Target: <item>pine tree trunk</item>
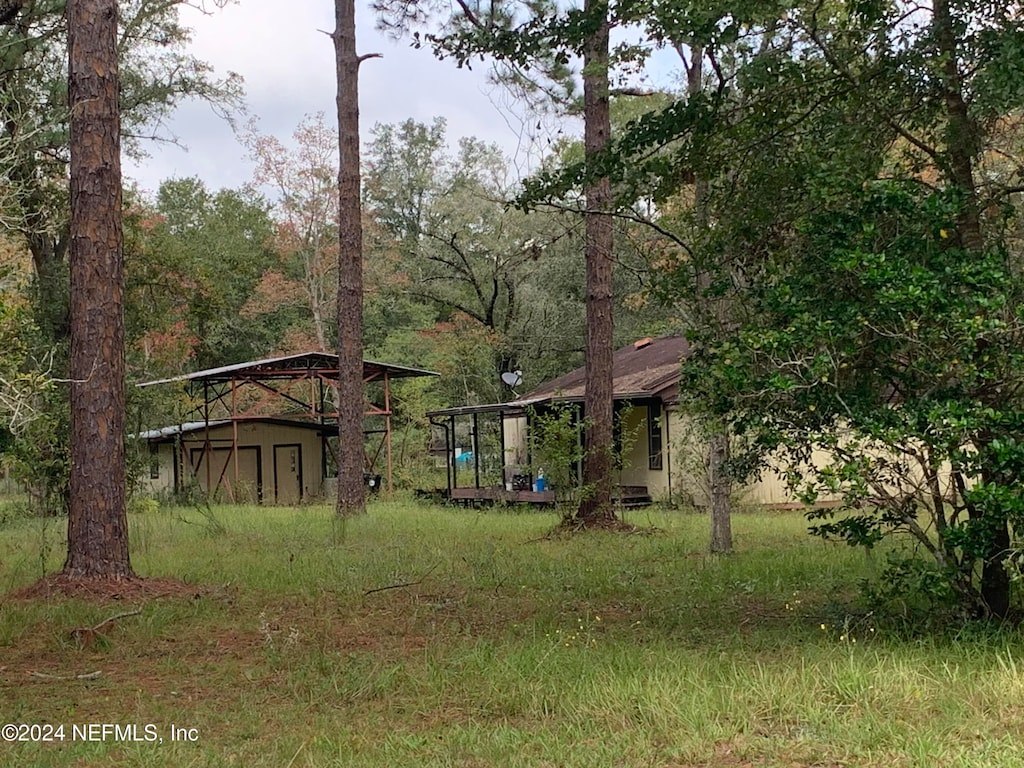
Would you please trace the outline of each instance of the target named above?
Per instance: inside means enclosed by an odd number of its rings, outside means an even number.
[[[333,36],[337,68],[337,108],[339,132],[339,259],[337,300],[339,373],[338,384],[338,418],[339,442],[337,515],[344,516],[365,512],[363,420],[364,413],[362,319],[362,237],[360,191],[358,77],[360,59],[356,52],[354,0],[336,0],[336,29]]]
[[[613,372],[612,368],[613,336],[612,251],[613,239],[610,180],[606,177],[591,183],[586,190],[585,237],[586,285],[586,333],[585,414],[583,484],[586,490],[573,522],[582,527],[615,519],[612,503],[613,452]],[[610,141],[609,66],[609,25],[607,19],[607,3],[603,0],[586,0],[584,8],[586,14],[602,14],[602,23],[585,45],[583,78],[584,84],[585,153],[589,164],[593,162],[606,147]]]
[[[63,574],[73,577],[133,578],[129,559],[125,493],[124,415],[125,402],[124,375],[122,184],[121,179],[116,0],[69,0],[67,8],[69,28],[69,96],[71,108],[71,243],[71,456],[68,552]]]

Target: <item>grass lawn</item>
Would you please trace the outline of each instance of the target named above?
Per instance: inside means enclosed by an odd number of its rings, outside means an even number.
[[[375,501],[366,516],[338,523],[327,507],[267,508],[164,509],[131,516],[132,559],[140,576],[176,578],[196,587],[193,594],[136,601],[0,598],[0,722],[64,728],[64,741],[0,743],[0,765],[35,766],[547,766],[553,768],[737,766],[1024,766],[1024,642],[1016,629],[913,641],[897,639],[867,619],[847,620],[842,608],[874,565],[863,553],[810,538],[800,514],[740,514],[733,521],[737,552],[728,558],[705,555],[709,525],[703,517],[676,512],[634,511],[627,519],[657,532],[632,535],[601,533],[552,540],[543,538],[557,520],[553,514],[460,511],[399,501]],[[18,518],[0,522],[0,592],[16,590],[61,567],[64,543],[63,522]],[[73,631],[141,607],[141,613],[116,619],[94,634]],[[135,742],[130,731],[102,731],[102,724],[135,725]]]

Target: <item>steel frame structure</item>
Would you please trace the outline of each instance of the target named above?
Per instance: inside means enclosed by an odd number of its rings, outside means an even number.
[[[271,418],[326,425],[337,422],[337,409],[330,404],[338,376],[338,356],[329,353],[311,352],[203,370],[175,377],[141,383],[140,387],[180,383],[192,394],[195,402],[193,412],[205,425],[204,451],[213,449],[209,433],[210,421],[230,420],[232,426],[231,458],[237,479],[238,470],[238,424],[245,421]],[[365,416],[383,420],[383,428],[365,429],[364,435],[380,435],[380,440],[372,454],[363,445],[364,467],[372,474],[383,450],[386,463],[385,471],[386,487],[392,488],[391,401],[391,382],[395,379],[439,375],[427,370],[363,360],[363,385],[381,384],[380,401],[375,402],[366,396]],[[207,461],[207,489],[212,489],[211,462]],[[330,442],[324,438],[325,452],[329,449],[338,461]]]

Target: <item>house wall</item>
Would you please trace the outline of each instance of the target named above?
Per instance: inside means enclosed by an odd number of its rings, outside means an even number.
[[[701,506],[709,505],[708,488],[706,442],[699,430],[695,430],[690,419],[673,410],[670,420],[673,495],[676,500]],[[769,459],[769,467],[763,470],[760,475],[742,486],[734,487],[732,493],[733,503],[782,507],[800,505],[788,488],[785,479],[785,472],[789,465],[780,458]],[[817,466],[825,466],[829,460],[829,453],[820,450],[812,452],[811,461]],[[818,502],[826,504],[836,500],[836,496],[823,495]]]
[[[634,406],[624,411],[621,426],[623,458],[622,467],[616,470],[615,485],[646,486],[651,497],[656,500],[671,500],[703,506],[707,504],[706,448],[690,425],[690,421],[673,408],[661,411],[662,465],[660,469],[651,469],[648,423],[649,413],[647,404]],[[767,471],[743,487],[734,490],[734,499],[742,503],[776,506],[794,505],[796,501],[788,490],[781,472]],[[503,423],[506,467],[519,467],[530,473],[527,424],[524,417],[506,417]],[[817,452],[814,456],[815,463],[824,464],[828,457],[824,452]],[[828,502],[832,497],[823,497],[821,501]]]
[[[662,428],[662,457],[661,468],[651,468],[651,448],[649,442],[649,433],[650,411],[647,404],[633,406],[622,413],[621,421],[622,449],[623,455],[622,466],[618,473],[617,485],[646,486],[651,497],[655,499],[665,499],[669,497],[671,473],[671,458],[665,430],[666,422],[671,420],[671,415],[666,418],[664,410],[659,417]],[[671,423],[668,432],[671,436]]]
[[[152,494],[169,493],[174,492],[174,464],[175,456],[174,445],[167,443],[151,443],[149,450],[149,465],[144,469],[140,484],[145,491]]]
[[[660,419],[662,426],[662,465],[660,469],[650,469],[648,421],[648,408],[645,404],[632,407],[623,412],[621,427],[623,458],[622,467],[617,469],[613,481],[617,485],[635,485],[646,486],[651,496],[656,499],[668,498],[672,476],[672,453],[669,442],[671,435],[671,420],[678,417],[663,411]],[[525,416],[505,417],[503,424],[506,473],[517,470],[533,473],[538,467],[530,467],[527,421]]]
[[[516,417],[506,417],[503,421],[504,444],[505,448],[505,466],[527,465],[529,459],[527,421],[525,415]]]
[[[759,476],[744,487],[750,503],[777,507],[790,506],[799,504],[788,488],[785,478],[785,465],[781,460],[769,461],[769,467],[763,469]],[[827,497],[819,500],[825,502],[831,501],[832,497]],[[825,457],[815,457],[820,460]]]
[[[909,456],[886,451],[879,449],[864,449],[862,456],[874,464],[876,476],[881,482],[881,492],[900,499],[910,494],[925,498],[929,493],[924,472],[920,464]],[[790,465],[782,459],[769,460],[771,469],[765,471],[757,482],[752,485],[761,503],[772,505],[792,505],[797,503],[788,490],[783,475]],[[939,494],[950,499],[955,493],[953,485],[952,468],[949,462],[943,462],[938,469]],[[820,468],[828,467],[834,460],[830,452],[816,448],[811,455],[811,464]],[[821,494],[818,498],[819,505],[841,501],[841,494]],[[971,478],[965,478],[965,482],[969,487],[975,481]],[[908,443],[908,448],[913,449],[913,443]]]
[[[673,408],[661,412],[663,460],[661,469],[651,469],[648,436],[648,406],[642,403],[625,411],[622,420],[622,444],[624,459],[612,482],[618,485],[646,486],[651,498],[705,506],[709,503],[706,464],[706,444],[698,431],[692,428],[691,421]],[[782,507],[797,506],[801,504],[786,487],[785,472],[789,465],[780,458],[775,458],[759,476],[743,486],[733,489],[733,503]],[[537,468],[529,466],[526,417],[509,417],[504,420],[505,468],[516,467],[528,473]],[[910,463],[901,473],[909,485],[922,483],[919,468]],[[817,450],[811,454],[811,463],[822,468],[830,463],[831,457],[827,451]],[[941,491],[949,494],[950,470],[945,465],[940,472]],[[839,501],[839,496],[823,494],[818,500],[819,505]],[[877,459],[891,462],[898,458],[879,453]],[[893,482],[890,489],[895,492],[899,490]]]
[[[205,450],[207,435],[201,430],[185,435],[180,444],[183,454],[179,456],[175,444],[164,443],[157,446],[157,477],[149,477],[145,486],[152,492],[169,492],[174,490],[176,460],[179,466],[178,479],[179,488],[195,482],[205,493],[211,485],[215,496],[228,501],[249,502],[260,500],[268,504],[287,504],[322,495],[324,485],[322,440],[315,430],[261,422],[243,422],[238,424],[238,455],[231,452],[233,428],[229,424],[209,429],[210,453]]]

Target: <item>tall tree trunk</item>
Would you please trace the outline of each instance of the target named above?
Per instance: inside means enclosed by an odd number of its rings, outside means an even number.
[[[72,577],[133,578],[129,557],[125,497],[123,261],[122,199],[117,42],[117,0],[69,0],[67,7],[69,30],[69,80],[71,163],[71,458],[68,551],[63,574]]]
[[[732,551],[731,519],[731,481],[725,468],[729,457],[729,431],[717,426],[709,438],[708,470],[711,514],[710,552],[724,554]]]
[[[592,182],[586,189],[585,235],[586,287],[586,333],[585,414],[583,484],[587,490],[576,513],[574,523],[583,527],[615,519],[612,503],[613,451],[613,336],[612,253],[611,182],[605,177]],[[609,29],[607,0],[585,0],[584,10],[587,15],[600,15],[600,25],[585,43],[583,78],[584,89],[585,155],[591,167],[610,141],[609,66]]]
[[[728,553],[732,551],[731,519],[731,496],[732,484],[726,468],[729,456],[729,430],[723,423],[713,423],[708,438],[707,464],[711,529],[709,549],[714,553]],[[710,298],[710,290],[712,277],[708,269],[703,269],[697,277],[701,296],[700,301],[713,304],[711,313],[696,311],[692,315],[705,318],[703,322],[711,322],[721,333],[727,321],[727,308],[724,297]],[[676,48],[685,66],[687,75],[687,93],[690,98],[698,96],[704,89],[703,66],[704,46],[691,44],[689,62],[681,45]],[[699,228],[707,228],[709,217],[707,209],[708,181],[699,175],[695,180],[694,204],[697,224]]]
[[[337,304],[339,370],[338,387],[338,418],[339,440],[337,515],[343,516],[365,512],[363,417],[364,413],[362,321],[362,237],[360,189],[358,78],[360,59],[356,51],[355,15],[354,0],[336,0],[336,27],[333,37],[336,55],[337,77],[337,109],[339,132],[339,260]]]
[[[989,510],[984,514],[995,519],[988,521],[988,552],[982,565],[980,588],[981,596],[986,609],[990,615],[999,618],[1005,618],[1009,615],[1011,600],[1011,586],[1010,577],[1006,567],[1006,560],[1011,551],[1011,541],[1008,523],[1005,516],[997,517],[1002,510]]]
[[[949,180],[964,194],[957,222],[958,237],[966,251],[980,253],[986,248],[974,169],[980,151],[977,125],[970,115],[964,93],[964,86],[959,69],[960,61],[955,24],[952,15],[949,0],[937,0],[933,5],[933,19],[935,38],[940,53],[942,89],[946,111],[946,146]],[[984,513],[987,518],[988,545],[982,568],[980,589],[982,599],[991,615],[1002,618],[1007,616],[1010,608],[1010,576],[1005,566],[1010,550],[1009,522],[1001,509],[987,509]],[[976,355],[986,356],[987,341],[981,340]]]
[[[64,350],[62,360],[66,364],[67,346],[70,334],[69,317],[68,273],[66,259],[67,243],[63,238],[59,240],[46,232],[29,232],[26,237],[33,258],[34,278],[34,317],[46,341]]]

